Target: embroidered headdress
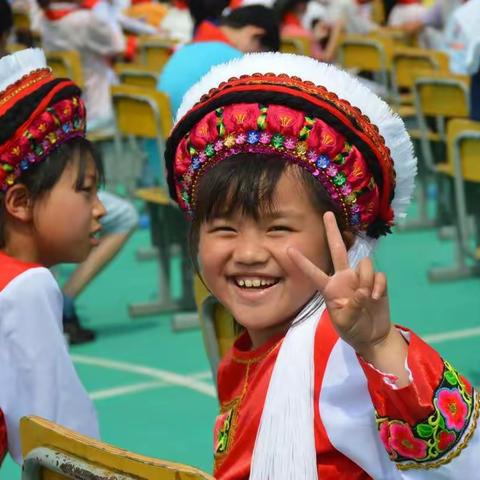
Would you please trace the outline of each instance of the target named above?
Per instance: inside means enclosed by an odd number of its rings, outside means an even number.
[[[247,55],[238,60],[212,68],[208,74],[188,91],[178,112],[175,126],[168,141],[165,153],[170,195],[190,215],[194,215],[198,180],[207,170],[228,157],[245,152],[275,154],[302,167],[318,179],[343,212],[346,221],[356,233],[354,245],[348,251],[350,266],[356,266],[360,259],[372,252],[378,236],[387,233],[398,218],[403,215],[413,190],[416,165],[412,144],[401,119],[391,111],[388,105],[353,77],[333,66],[320,63],[310,58],[284,54],[263,53]],[[288,478],[317,479],[314,424],[313,385],[313,342],[317,324],[326,305],[314,301],[305,307],[308,318],[302,312],[292,323],[282,343],[271,377],[254,448],[250,476],[251,480]]]
[[[187,93],[177,115],[177,122],[167,143],[166,157],[170,194],[188,214],[194,215],[197,181],[209,168],[226,158],[241,153],[274,153],[304,168],[320,181],[342,212],[346,221],[354,231],[365,232],[373,239],[390,231],[396,217],[408,202],[413,186],[413,177],[416,165],[411,143],[402,121],[392,113],[387,104],[348,74],[336,68],[305,57],[283,54],[263,53],[245,56],[241,59],[214,68]]]
[[[40,49],[27,49],[0,59],[0,191],[6,191],[25,170],[40,162],[61,144],[72,138],[85,136],[85,108],[80,96],[80,89],[68,79],[56,79],[46,64],[45,56]]]

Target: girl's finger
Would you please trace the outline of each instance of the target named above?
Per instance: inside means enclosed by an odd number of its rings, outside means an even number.
[[[311,279],[319,291],[320,291],[322,294],[330,278],[319,268],[306,257],[298,250],[292,247],[287,248],[287,253],[290,258],[293,262],[305,275]]]
[[[386,296],[387,292],[387,281],[386,276],[384,273],[380,272],[376,272],[375,275],[374,283],[372,293],[372,299],[377,300],[384,296]]]
[[[340,271],[349,268],[347,249],[336,221],[335,215],[331,212],[326,212],[323,217],[327,239],[332,260],[335,271]]]
[[[357,268],[357,272],[359,280],[359,287],[368,291],[370,296],[373,286],[374,285],[375,273],[371,259],[365,256],[359,263]]]

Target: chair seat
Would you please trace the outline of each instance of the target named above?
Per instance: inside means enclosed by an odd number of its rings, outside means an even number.
[[[148,203],[152,203],[160,205],[169,205],[171,202],[167,192],[163,188],[159,187],[151,187],[147,188],[144,188],[136,190],[135,194],[137,198],[141,199]]]
[[[434,132],[428,131],[426,135],[427,139],[431,141],[435,141],[438,142],[442,140],[439,134]],[[418,139],[422,138],[422,131],[419,129],[409,129],[408,131],[411,138]]]
[[[414,105],[404,104],[401,105],[392,107],[395,112],[401,117],[404,118],[411,117],[415,117],[416,115],[416,110]]]
[[[454,176],[454,166],[450,163],[444,162],[446,163],[440,163],[435,165],[436,168],[438,172],[449,176]]]

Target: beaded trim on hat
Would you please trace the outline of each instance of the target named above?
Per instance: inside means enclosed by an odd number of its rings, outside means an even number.
[[[360,152],[339,134],[321,120],[309,117],[300,112],[278,105],[261,106],[257,104],[240,104],[217,109],[199,122],[179,144],[175,166],[177,196],[180,206],[192,216],[194,208],[198,180],[209,168],[226,158],[241,153],[277,153],[279,157],[284,158],[303,167],[321,182],[331,198],[340,208],[344,214],[345,222],[355,229],[365,230],[371,222],[378,209],[379,191],[374,179],[368,174],[368,169]]]
[[[60,101],[48,107],[35,118],[31,122],[27,128],[17,131],[15,135],[5,143],[0,146],[0,191],[6,191],[24,171],[28,170],[31,166],[40,162],[61,144],[72,138],[85,136],[85,108],[82,100],[75,96]]]
[[[388,233],[393,223],[393,214],[391,202],[395,185],[395,172],[390,152],[378,130],[360,110],[320,86],[287,75],[255,74],[230,79],[208,93],[179,121],[173,133],[166,153],[167,165],[174,187],[174,194],[181,207],[191,216],[194,210],[196,187],[199,177],[218,161],[239,153],[275,153],[305,168],[320,181],[332,198],[341,208],[349,225],[355,230],[364,231],[373,237]],[[250,123],[248,129],[242,121],[225,129],[221,119],[224,111],[246,105],[223,99],[248,92],[243,98],[264,94],[273,99],[288,96],[301,105],[299,109],[293,109],[280,105],[260,105],[251,108],[263,109]],[[307,105],[329,115],[329,120],[324,121],[316,116],[305,114]],[[298,127],[294,133],[287,124],[282,124],[282,116],[294,118]],[[265,125],[265,120],[273,109],[279,117],[276,122]],[[328,141],[332,140],[342,146],[330,155]],[[190,128],[184,127],[192,122],[192,118],[200,120]],[[329,136],[322,136],[321,130],[329,129]],[[175,141],[175,132],[181,136],[185,132],[182,139]],[[345,139],[338,127],[353,140]],[[369,154],[370,160],[365,157],[365,151]],[[209,139],[202,143],[202,136]]]

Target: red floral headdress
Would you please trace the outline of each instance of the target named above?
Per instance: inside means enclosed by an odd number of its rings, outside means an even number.
[[[80,92],[72,81],[64,79],[55,79],[46,64],[43,52],[31,49],[19,52],[0,59],[0,66],[0,191],[6,191],[24,171],[29,169],[31,165],[39,163],[61,144],[72,138],[85,136],[85,107],[79,96]],[[25,107],[26,102],[33,105],[31,112]]]
[[[252,69],[251,62],[269,67],[279,60],[285,64],[289,61],[307,62],[317,70],[328,72],[345,82],[345,77],[353,83],[346,87],[359,88],[354,79],[339,70],[302,57],[278,54],[255,54],[215,69],[203,79],[204,84],[192,88],[179,111],[180,117],[167,143],[166,160],[171,195],[190,216],[194,215],[197,183],[203,174],[223,159],[242,153],[274,153],[304,168],[320,181],[332,199],[340,207],[348,224],[356,231],[362,231],[373,237],[388,233],[394,221],[394,210],[392,204],[396,188],[396,170],[390,149],[378,127],[353,103],[318,82],[304,81],[297,76],[278,73],[257,73],[241,75],[242,67]],[[397,137],[407,144],[409,167],[409,192],[402,192],[402,196],[410,196],[415,164],[410,142],[401,121]],[[225,77],[232,70],[241,74],[236,77]],[[368,90],[375,103],[385,104]],[[388,120],[398,120],[390,111]],[[406,149],[399,141],[397,148]],[[222,77],[227,80],[218,84]]]

